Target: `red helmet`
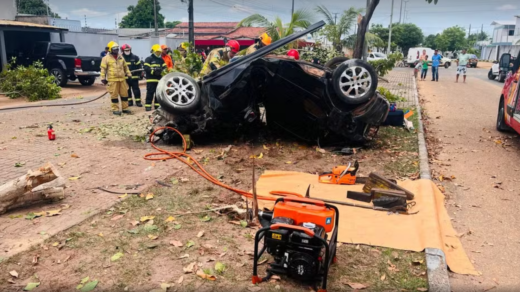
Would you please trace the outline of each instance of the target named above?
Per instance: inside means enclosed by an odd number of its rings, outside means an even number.
[[[226,45],[228,47],[230,47],[231,51],[231,52],[238,53],[240,49],[240,43],[239,45],[238,41],[234,40],[229,40]]]
[[[126,44],[123,44],[123,46],[121,48],[123,51],[127,49],[130,49],[131,51],[131,49],[130,45]]]
[[[299,57],[299,52],[297,50],[293,49],[292,49],[288,51],[287,56],[291,56],[292,57],[296,60],[299,60],[300,56]]]

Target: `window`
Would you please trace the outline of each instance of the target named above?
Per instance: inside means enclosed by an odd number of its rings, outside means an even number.
[[[47,43],[35,43],[34,47],[33,48],[33,54],[37,56],[45,56],[47,52]]]
[[[515,30],[514,29],[510,29],[508,32],[508,36],[514,36]]]
[[[50,49],[54,54],[60,55],[64,55],[77,56],[77,54],[76,50],[74,46],[70,44],[60,43],[52,43]]]

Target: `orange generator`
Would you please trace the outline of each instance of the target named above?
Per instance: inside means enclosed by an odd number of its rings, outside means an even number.
[[[263,227],[256,233],[255,238],[253,273],[252,281],[254,284],[266,281],[273,275],[286,275],[297,280],[314,285],[317,291],[322,292],[326,291],[328,271],[331,264],[336,261],[336,254],[339,213],[337,208],[322,201],[300,197],[284,197],[276,200],[272,211],[259,211],[259,218]],[[274,258],[274,262],[270,263],[267,269],[267,276],[263,278],[258,277],[258,260],[266,250]],[[258,245],[263,239],[263,248],[259,251]],[[328,232],[331,236],[328,243]]]

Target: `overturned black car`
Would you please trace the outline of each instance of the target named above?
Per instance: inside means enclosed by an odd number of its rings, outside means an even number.
[[[363,143],[372,139],[388,114],[389,104],[385,98],[376,92],[378,80],[375,70],[366,62],[359,60],[350,60],[342,57],[333,59],[323,66],[281,56],[267,55],[271,52],[321,28],[325,22],[319,22],[305,30],[279,40],[217,70],[204,77],[200,82],[185,74],[174,72],[163,77],[158,85],[156,96],[161,106],[153,115],[153,129],[165,126],[174,127],[184,134],[196,134],[212,132],[217,129],[228,128],[236,128],[262,120],[261,115],[265,113],[265,119],[269,127],[285,131],[303,140],[324,144],[352,142]],[[156,131],[155,140],[173,141],[174,131]]]

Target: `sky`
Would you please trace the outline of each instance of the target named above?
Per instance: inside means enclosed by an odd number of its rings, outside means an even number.
[[[491,33],[493,29],[491,22],[497,20],[504,20],[513,21],[515,15],[520,15],[520,1],[516,0],[440,0],[437,5],[429,4],[424,0],[394,0],[393,19],[394,23],[399,21],[416,24],[422,29],[425,35],[440,33],[445,28],[458,25],[469,31],[471,25],[471,32],[475,33],[483,27],[484,31]],[[269,18],[280,16],[287,23],[291,13],[292,0],[194,0],[194,18],[196,22],[233,21],[238,21],[254,13],[259,13]],[[49,1],[51,9],[65,18],[81,20],[84,25],[86,15],[87,26],[112,29],[116,28],[116,21],[120,21],[126,13],[128,5],[136,5],[137,0],[43,0]],[[361,8],[367,4],[362,0],[294,0],[295,9],[305,8],[311,10],[317,5],[324,5],[333,13],[340,13],[352,6]],[[187,5],[179,0],[158,0],[161,5],[161,12],[165,17],[167,21],[188,21]],[[370,23],[379,23],[386,26],[390,23],[391,7],[392,0],[381,0]],[[401,13],[401,1],[403,6],[403,13]],[[321,20],[317,14],[316,21]]]

